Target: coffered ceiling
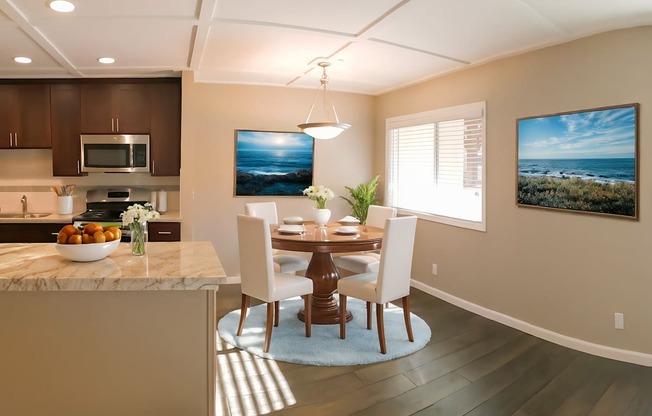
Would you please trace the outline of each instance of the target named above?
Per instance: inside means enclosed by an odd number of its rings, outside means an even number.
[[[321,73],[316,63],[327,58],[332,64],[328,71],[331,89],[369,94],[379,94],[439,75],[502,57],[610,30],[652,24],[652,0],[325,0],[320,2],[309,0],[72,0],[76,7],[73,12],[64,14],[51,11],[47,0],[0,0],[0,78],[51,78],[179,76],[181,70],[193,70],[197,82],[227,83],[316,88]],[[99,64],[97,57],[112,56],[117,61],[110,65]],[[19,64],[12,61],[15,56],[29,56],[32,64]]]

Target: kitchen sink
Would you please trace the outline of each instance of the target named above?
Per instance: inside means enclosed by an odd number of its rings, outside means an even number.
[[[22,219],[39,218],[46,217],[52,214],[53,213],[1,213],[0,211],[0,219]]]

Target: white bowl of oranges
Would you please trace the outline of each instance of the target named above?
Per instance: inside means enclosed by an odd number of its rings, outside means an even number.
[[[105,230],[102,226],[96,223],[91,223],[84,226],[83,230],[78,229],[72,225],[67,225],[62,228],[58,234],[56,246],[57,251],[64,257],[72,261],[83,262],[97,261],[106,257],[116,250],[120,242],[121,234],[121,230],[117,227],[109,227]]]

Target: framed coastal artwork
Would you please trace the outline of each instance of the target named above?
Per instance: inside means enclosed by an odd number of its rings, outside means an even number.
[[[312,185],[313,179],[314,145],[314,139],[305,133],[246,130],[235,130],[235,179],[234,192],[235,196],[303,196],[302,190]]]
[[[638,123],[639,104],[622,105],[517,119],[517,206],[522,207],[533,207],[614,216],[629,219],[638,219]]]

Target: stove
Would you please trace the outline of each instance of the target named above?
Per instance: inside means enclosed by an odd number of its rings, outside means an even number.
[[[122,241],[130,241],[130,231],[128,227],[123,227],[121,215],[128,207],[134,204],[139,204],[143,205],[149,202],[150,194],[150,190],[139,188],[100,188],[87,191],[86,198],[86,211],[83,213],[72,218],[74,226],[78,228],[93,222],[98,223],[104,227],[115,226],[120,227],[122,231]]]

